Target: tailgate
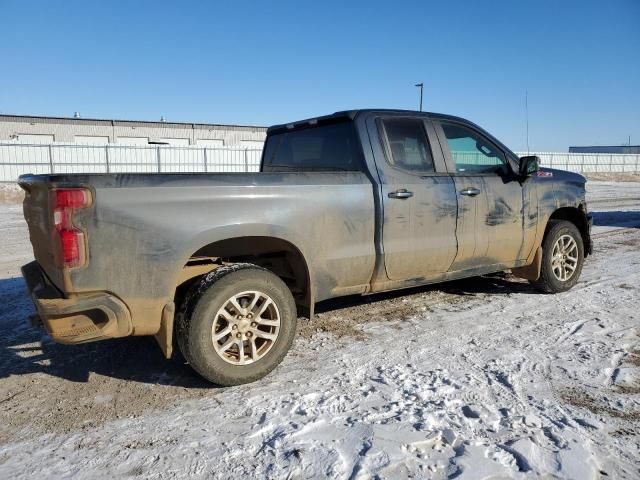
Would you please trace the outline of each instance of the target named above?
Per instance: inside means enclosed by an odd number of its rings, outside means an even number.
[[[20,176],[19,184],[25,191],[23,206],[24,216],[28,226],[30,240],[32,245],[35,258],[54,285],[63,290],[63,276],[62,269],[56,267],[54,257],[52,235],[52,222],[50,206],[50,189],[51,185],[46,176],[30,176]]]

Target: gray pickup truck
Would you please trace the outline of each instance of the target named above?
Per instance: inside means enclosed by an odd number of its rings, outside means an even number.
[[[379,292],[510,270],[546,293],[566,291],[577,282],[585,256],[591,253],[590,220],[585,203],[585,178],[574,173],[539,168],[538,157],[518,157],[494,137],[468,120],[446,115],[392,110],[356,110],[270,127],[267,136],[259,173],[198,174],[97,174],[23,175],[18,182],[25,191],[24,211],[36,260],[22,270],[39,315],[33,317],[57,342],[76,343],[135,335],[155,335],[167,359],[172,356],[174,341],[187,361],[203,377],[222,386],[251,382],[271,372],[285,356],[293,341],[298,315],[312,317],[316,302],[339,296]]]

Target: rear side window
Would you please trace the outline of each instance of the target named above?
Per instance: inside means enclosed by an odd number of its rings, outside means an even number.
[[[409,118],[388,118],[381,121],[384,128],[391,155],[390,163],[399,168],[406,170],[420,172],[434,172],[434,166],[427,138],[425,132],[422,120]]]
[[[354,127],[351,122],[340,122],[284,132],[270,135],[266,142],[263,159],[263,172],[308,171],[362,171],[362,156],[360,147],[356,137]]]

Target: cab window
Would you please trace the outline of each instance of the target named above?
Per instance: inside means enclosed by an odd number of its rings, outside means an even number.
[[[401,169],[411,171],[425,173],[434,172],[434,165],[424,127],[422,120],[409,118],[388,118],[382,120],[390,152],[389,163]]]
[[[349,171],[362,171],[363,159],[353,123],[349,121],[341,121],[332,123],[297,129],[269,135],[267,139],[263,155],[263,165],[262,170],[266,172],[292,172],[311,171],[326,172]]]
[[[442,126],[457,173],[495,173],[502,171],[506,168],[506,159],[503,153],[483,136],[471,129],[457,124],[452,124],[442,123]]]

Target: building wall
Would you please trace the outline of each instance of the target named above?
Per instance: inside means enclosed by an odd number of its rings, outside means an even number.
[[[100,145],[114,143],[136,145],[145,145],[151,142],[165,142],[174,146],[189,145],[244,147],[261,146],[266,136],[266,127],[185,123],[153,122],[108,120],[0,115],[0,142],[15,141],[22,143],[48,143],[91,144]]]

